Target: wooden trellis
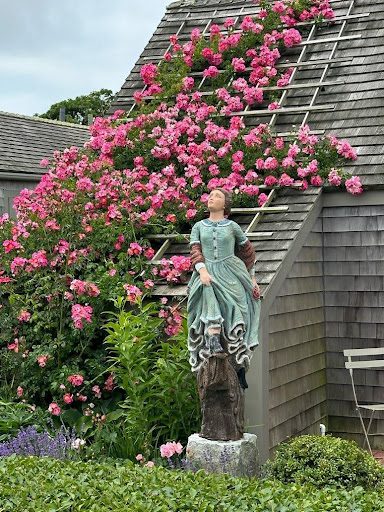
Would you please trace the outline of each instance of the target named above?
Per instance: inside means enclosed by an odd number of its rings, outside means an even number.
[[[252,109],[247,105],[242,112],[233,112],[231,116],[251,117],[270,117],[268,124],[271,128],[275,126],[279,116],[286,113],[303,114],[301,126],[305,125],[311,112],[330,111],[335,109],[335,104],[315,104],[320,90],[326,87],[343,84],[345,81],[326,80],[327,74],[332,64],[342,63],[348,66],[353,60],[346,58],[336,58],[335,53],[340,42],[359,39],[361,34],[348,36],[342,35],[349,20],[368,17],[371,13],[351,14],[356,0],[351,0],[346,16],[338,16],[331,20],[323,20],[319,22],[302,22],[297,25],[311,27],[306,39],[299,44],[300,52],[295,61],[276,64],[278,69],[294,68],[288,84],[283,87],[262,87],[263,91],[281,91],[281,96],[278,102],[281,108],[271,111],[265,108]],[[270,206],[277,194],[275,189],[269,191],[267,202],[262,207],[254,208],[232,208],[232,214],[239,216],[254,214],[252,219],[245,230],[246,236],[252,240],[270,238],[275,234],[271,231],[257,231],[256,227],[266,214],[288,212],[288,206]],[[153,258],[149,263],[156,266],[166,254],[172,254],[172,244],[188,244],[190,234],[147,235],[149,239],[161,244]],[[212,23],[230,16],[235,19],[235,31],[242,17],[248,15],[255,15],[259,12],[253,8],[242,7],[240,11],[231,14],[215,11],[205,25],[201,34],[205,35]],[[290,91],[300,89],[314,89],[311,99],[309,104],[291,107],[285,106]],[[314,68],[323,67],[321,78],[315,81],[304,83],[293,83],[297,74],[300,69]],[[187,26],[197,21],[205,21],[205,18],[194,15],[190,10],[183,18],[169,19],[168,23],[180,23],[176,33],[182,40]],[[158,285],[154,291],[155,295],[185,296],[187,286],[178,286]],[[306,60],[308,49],[316,45],[324,46],[332,43],[330,54],[327,58]],[[318,29],[325,26],[330,27],[337,27],[341,24],[336,36],[318,37]],[[189,75],[202,78],[197,89],[201,89],[205,82],[205,78],[202,72],[194,72]],[[165,54],[142,58],[144,60],[162,60]],[[275,134],[282,136],[296,135],[293,133],[286,132]],[[213,94],[213,91],[201,91],[204,96]],[[129,111],[128,116],[136,106],[135,102]],[[309,133],[323,134],[323,130]],[[167,47],[166,54],[172,46]],[[251,71],[252,67],[245,70]]]

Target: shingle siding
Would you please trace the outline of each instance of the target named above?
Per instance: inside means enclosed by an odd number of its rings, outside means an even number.
[[[384,346],[384,238],[383,233],[384,197],[381,204],[353,206],[325,207],[323,211],[325,307],[327,345],[327,383],[329,429],[338,435],[351,437],[362,442],[361,427],[356,416],[349,373],[344,366],[345,360],[342,351],[349,348],[365,348]],[[366,402],[383,403],[382,388],[384,380],[384,371],[355,371],[355,376],[359,398]],[[376,421],[373,426],[373,431],[384,428],[383,421]],[[384,447],[383,438],[375,437],[374,444],[378,447]]]
[[[270,380],[269,403],[270,449],[274,449],[280,442],[293,435],[308,433],[317,433],[319,423],[326,423],[326,373],[324,295],[322,272],[322,242],[321,223],[320,218],[306,240],[269,311],[269,344]]]

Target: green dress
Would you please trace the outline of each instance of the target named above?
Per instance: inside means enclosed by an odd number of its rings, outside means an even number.
[[[204,219],[194,225],[191,232],[190,245],[200,243],[207,270],[213,279],[210,286],[202,285],[198,271],[194,270],[188,286],[188,346],[192,371],[198,372],[203,362],[210,356],[205,337],[209,327],[221,327],[221,335],[225,342],[235,366],[248,368],[253,349],[258,345],[258,334],[260,307],[260,300],[255,300],[252,295],[254,284],[243,261],[234,254],[235,246],[245,244],[248,239],[238,224],[228,219],[214,222],[208,219]]]

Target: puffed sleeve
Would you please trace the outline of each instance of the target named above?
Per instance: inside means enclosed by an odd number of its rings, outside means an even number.
[[[191,246],[196,243],[201,244],[200,235],[200,229],[199,222],[198,222],[193,225],[191,232],[189,245]]]
[[[205,266],[205,259],[202,253],[200,235],[200,226],[197,222],[192,228],[190,238],[190,255],[192,266],[193,264],[195,268],[197,272],[198,271]]]
[[[252,277],[255,275],[255,270],[254,266],[256,258],[255,251],[253,245],[250,241],[237,223],[233,222],[233,230],[237,247],[236,254],[245,264],[247,269]]]
[[[236,222],[232,222],[232,226],[236,242],[237,245],[240,246],[245,244],[248,240],[247,236],[245,234],[241,228]]]

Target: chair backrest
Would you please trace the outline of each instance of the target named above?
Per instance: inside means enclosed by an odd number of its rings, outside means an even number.
[[[373,356],[379,355],[384,356],[384,347],[380,348],[354,349],[347,349],[343,351],[344,355],[347,359],[345,363],[345,367],[350,370],[357,369],[377,369],[384,368],[384,359],[367,359]],[[356,361],[351,360],[355,357],[359,357],[360,359]]]

